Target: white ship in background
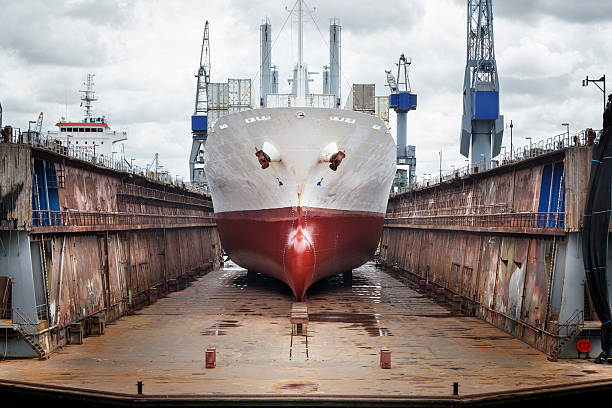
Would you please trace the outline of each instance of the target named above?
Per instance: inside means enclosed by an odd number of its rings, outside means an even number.
[[[81,106],[85,106],[85,118],[81,121],[67,121],[64,117],[56,124],[58,131],[48,131],[48,139],[58,139],[62,144],[71,148],[76,152],[81,151],[89,151],[92,155],[113,158],[113,153],[117,154],[113,159],[122,160],[123,154],[123,145],[118,143],[127,140],[127,132],[123,131],[113,131],[110,127],[104,116],[98,117],[92,117],[92,102],[96,101],[95,93],[93,89],[93,74],[88,74],[85,90],[79,92],[83,93]]]
[[[339,87],[340,27],[333,20],[330,35],[330,68],[324,72],[324,95],[307,94],[308,75],[302,56],[302,25],[303,1],[298,0],[294,7],[298,15],[298,59],[292,82],[294,94],[286,95],[274,94],[274,73],[270,61],[270,23],[262,24],[262,64],[261,109],[244,110],[219,117],[209,128],[205,148],[204,169],[213,200],[218,228],[223,247],[233,261],[245,268],[278,278],[290,286],[297,300],[303,299],[309,286],[318,280],[336,274],[349,271],[365,263],[376,249],[382,229],[389,193],[395,172],[396,145],[383,120],[372,112],[367,113],[340,109]]]

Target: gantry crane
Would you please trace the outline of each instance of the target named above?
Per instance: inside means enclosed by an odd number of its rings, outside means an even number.
[[[467,0],[467,61],[465,71],[463,95],[463,111],[460,148],[461,155],[469,158],[471,149],[471,171],[490,168],[491,158],[500,154],[504,126],[503,115],[499,115],[499,82],[494,50],[492,0]]]
[[[196,92],[194,113],[191,118],[192,130],[192,146],[189,163],[190,167],[190,180],[192,184],[197,183],[206,183],[206,178],[203,170],[205,141],[207,137],[207,87],[210,80],[210,54],[209,31],[209,24],[207,20],[205,24],[198,72],[195,76],[197,77]]]
[[[412,145],[406,146],[407,138],[407,112],[411,110],[416,110],[417,104],[417,95],[412,93],[408,75],[408,68],[411,63],[402,53],[398,61],[397,81],[390,70],[386,70],[388,85],[391,91],[389,98],[389,107],[395,110],[397,118],[397,165],[409,165],[409,176],[405,169],[397,169],[396,175],[393,185],[401,192],[414,183],[416,162],[415,153],[415,146]]]

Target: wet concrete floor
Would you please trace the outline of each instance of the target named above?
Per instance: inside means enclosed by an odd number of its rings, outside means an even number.
[[[460,395],[484,393],[612,378],[612,366],[600,366],[585,360],[564,360],[549,362],[544,354],[477,318],[452,315],[449,310],[431,301],[373,264],[367,264],[353,271],[353,286],[344,286],[341,275],[314,284],[308,294],[310,321],[307,337],[292,337],[288,318],[292,300],[290,290],[280,282],[258,275],[249,279],[245,270],[229,262],[223,269],[211,272],[180,292],[174,292],[132,315],[108,325],[104,336],[86,338],[83,345],[70,345],[53,354],[49,360],[15,360],[0,362],[0,379],[136,394],[136,381],[142,381],[144,395],[272,394],[406,396],[451,396],[453,382],[459,382]],[[379,369],[379,350],[383,346],[392,350],[392,370]],[[217,368],[204,369],[204,350],[211,346],[217,347]]]

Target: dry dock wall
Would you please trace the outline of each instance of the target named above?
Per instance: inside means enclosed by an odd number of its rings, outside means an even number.
[[[592,146],[580,146],[557,151],[481,173],[452,177],[441,183],[392,197],[389,201],[381,243],[380,260],[386,266],[411,277],[417,282],[421,280],[443,289],[452,295],[460,295],[463,313],[478,316],[544,352],[576,358],[575,340],[587,336],[593,343],[593,355],[599,346],[598,332],[582,326],[599,327],[585,285],[580,236],[590,166]]]
[[[153,301],[162,294],[185,285],[187,280],[218,266],[221,261],[220,246],[210,198],[176,186],[153,181],[142,176],[112,169],[91,162],[79,160],[53,151],[14,143],[0,143],[0,329],[0,342],[5,343],[0,351],[2,357],[42,357],[70,341],[70,330],[88,332],[91,324],[102,319],[109,322]]]

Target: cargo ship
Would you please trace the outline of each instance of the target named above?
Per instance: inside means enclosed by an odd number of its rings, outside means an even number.
[[[298,62],[294,68],[293,93],[287,99],[263,92],[266,101],[285,100],[289,106],[269,106],[230,114],[220,117],[209,130],[206,143],[204,168],[212,197],[219,234],[223,248],[234,262],[250,271],[258,272],[284,281],[292,290],[296,300],[303,300],[310,285],[323,278],[349,271],[365,263],[376,249],[382,230],[389,193],[395,172],[396,145],[384,122],[374,115],[336,107],[339,97],[307,94],[308,73],[302,59],[302,1],[298,0],[294,8],[298,14]]]

